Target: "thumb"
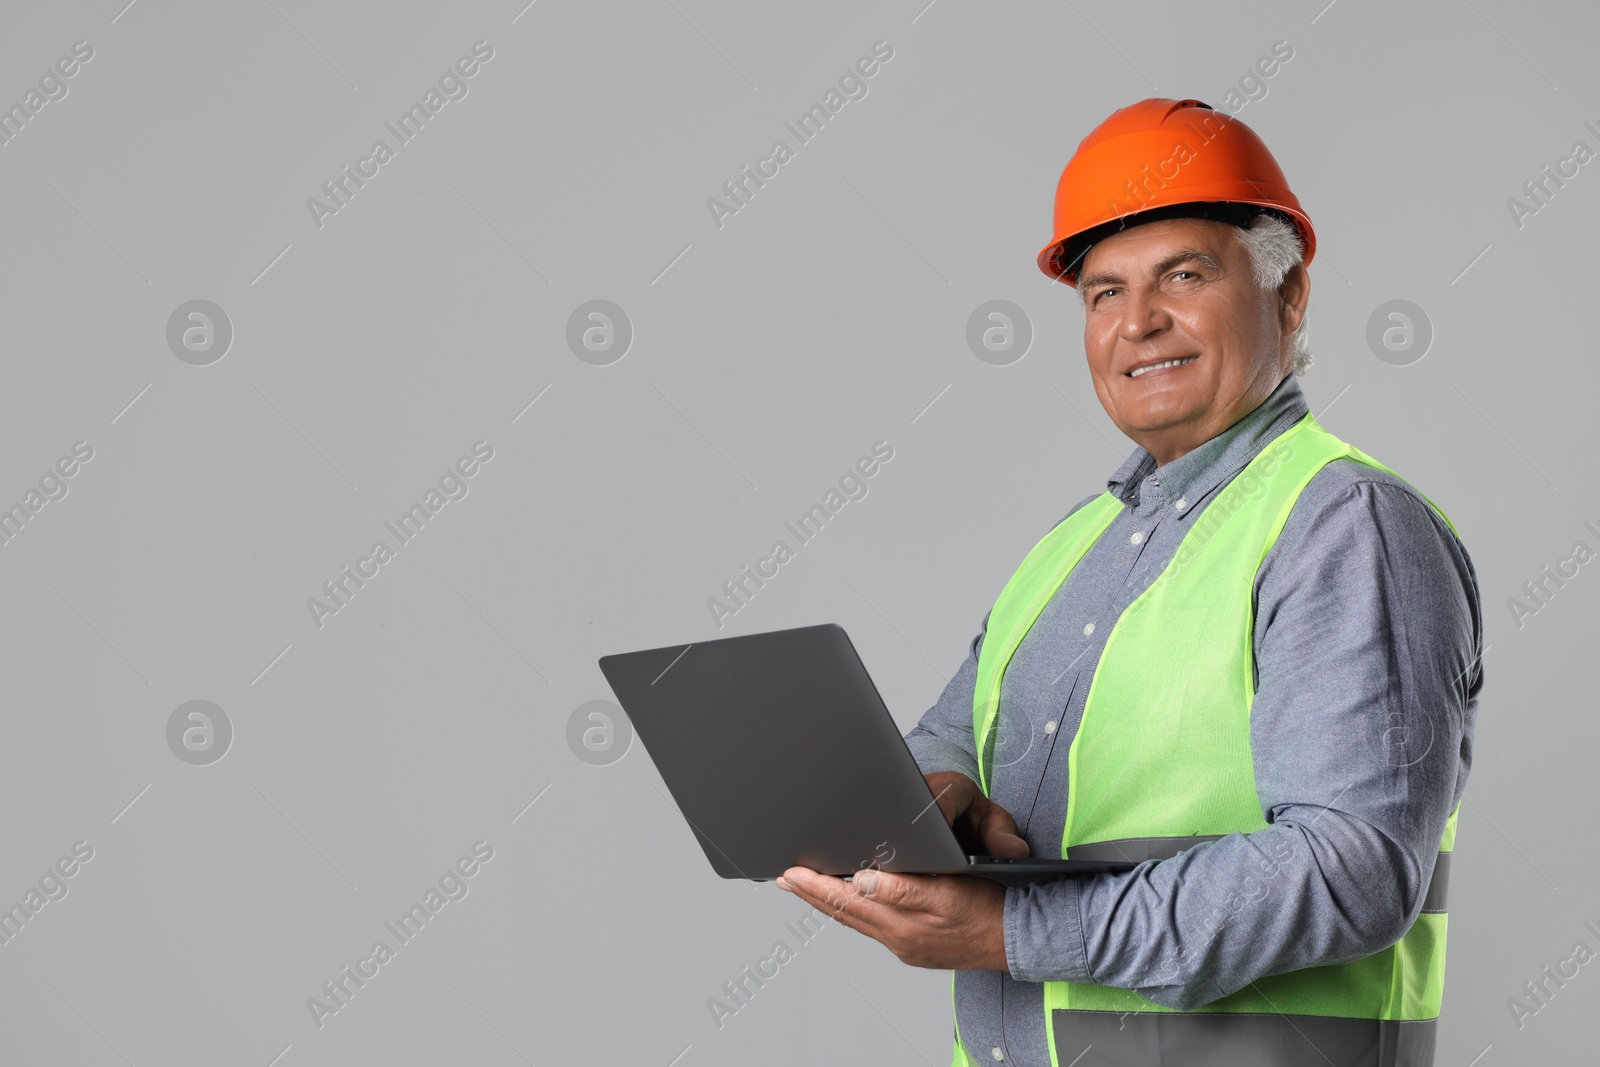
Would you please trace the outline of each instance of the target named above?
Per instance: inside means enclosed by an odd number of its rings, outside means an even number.
[[[921,898],[917,896],[918,884],[915,878],[869,869],[860,872],[853,876],[852,883],[858,893],[880,903],[894,907],[918,907]]]
[[[1015,857],[1020,858],[1029,856],[1031,850],[1025,839],[1014,833],[998,830],[986,834],[985,845],[991,855],[1003,857]]]
[[[993,856],[1026,857],[1031,851],[1025,839],[1021,837],[1014,819],[1003,808],[992,804],[983,823],[983,839],[985,847]]]

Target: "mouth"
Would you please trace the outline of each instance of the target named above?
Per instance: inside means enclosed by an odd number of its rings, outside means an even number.
[[[1138,379],[1172,372],[1195,361],[1199,356],[1191,356],[1162,362],[1142,365],[1125,374],[1131,378]]]

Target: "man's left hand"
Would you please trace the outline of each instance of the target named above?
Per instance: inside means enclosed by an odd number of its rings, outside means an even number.
[[[907,965],[935,969],[976,969],[1007,970],[1003,926],[1005,887],[988,879],[965,875],[918,875],[862,870],[847,881],[803,867],[788,868],[776,883],[842,924],[880,942]]]

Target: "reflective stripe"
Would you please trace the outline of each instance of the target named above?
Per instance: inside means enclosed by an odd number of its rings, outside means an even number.
[[[1320,1016],[1223,1013],[1110,1012],[1057,1010],[1051,1014],[1057,1060],[1075,1067],[1148,1067],[1159,1064],[1181,1064],[1185,1067],[1303,1067],[1327,1063],[1335,1067],[1433,1067],[1438,1019],[1399,1021]]]
[[[1446,911],[1446,905],[1450,867],[1451,852],[1440,852],[1437,856],[1430,883],[1423,904],[1422,911],[1441,913]]]
[[[1198,843],[1219,840],[1223,835],[1195,835],[1131,838],[1072,845],[1069,849],[1069,858],[1101,861],[1122,860],[1133,862],[1141,862],[1148,859],[1168,859]]]
[[[1075,845],[1069,848],[1070,858],[1097,861],[1123,860],[1133,862],[1141,862],[1148,859],[1169,859],[1200,842],[1219,840],[1223,835],[1195,835],[1131,838]],[[1421,911],[1425,913],[1446,913],[1451,852],[1438,852]]]

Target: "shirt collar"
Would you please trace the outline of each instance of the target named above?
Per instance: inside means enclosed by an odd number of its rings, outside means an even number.
[[[1300,420],[1309,409],[1294,373],[1287,373],[1267,399],[1224,431],[1165,465],[1158,466],[1151,452],[1139,445],[1107,481],[1107,490],[1131,507],[1158,505],[1166,500],[1183,500],[1191,505],[1244,466],[1274,438]]]

